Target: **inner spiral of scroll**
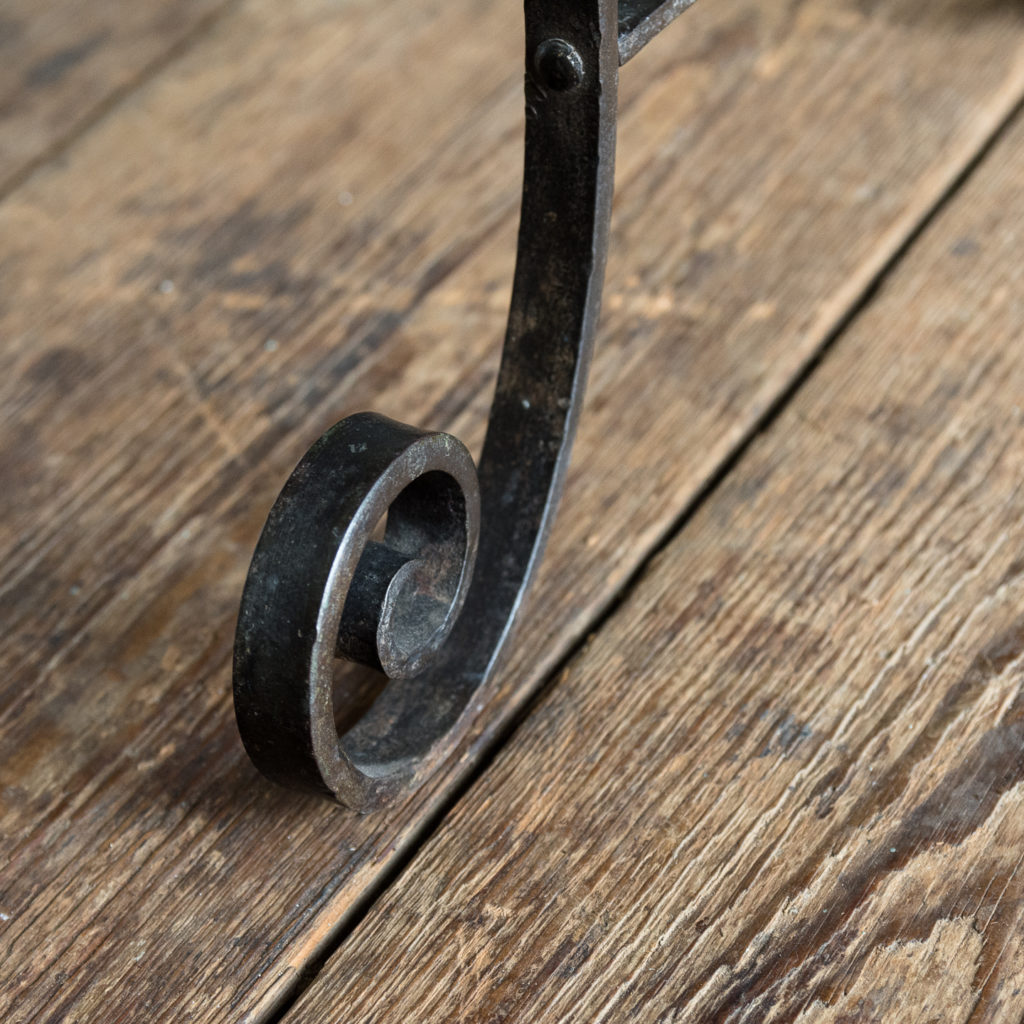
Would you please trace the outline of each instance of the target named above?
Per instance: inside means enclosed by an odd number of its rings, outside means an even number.
[[[382,540],[369,539],[361,554],[343,606],[335,655],[382,670],[389,678],[409,678],[421,672],[445,639],[461,607],[464,590],[459,583],[471,573],[473,551],[469,549],[467,497],[457,479],[437,469],[420,476],[405,487],[389,507]]]

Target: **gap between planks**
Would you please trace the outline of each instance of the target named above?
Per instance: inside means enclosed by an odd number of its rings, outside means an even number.
[[[423,1020],[441,1019],[430,1014],[438,1005],[429,1001],[438,997],[436,992],[429,991],[435,983],[445,993],[439,997],[443,1004],[447,1000],[447,1010],[453,1010],[449,997],[451,978],[435,978],[431,972],[422,969],[425,946],[432,944],[426,934],[438,939],[442,951],[433,960],[434,966],[445,965],[445,971],[456,958],[461,958],[467,951],[449,942],[453,921],[465,923],[468,939],[468,963],[472,965],[465,970],[478,975],[478,985],[474,987],[473,979],[462,976],[460,968],[450,969],[450,975],[465,981],[471,991],[470,1004],[478,1000],[467,1016],[458,1019],[483,1020],[481,1006],[488,1006],[488,1012],[497,1012],[498,1006],[493,1002],[487,1003],[486,990],[492,986],[504,993],[502,986],[506,984],[518,994],[509,993],[507,1003],[502,1000],[501,1019],[517,1019],[529,997],[528,994],[533,989],[529,967],[524,965],[521,974],[516,974],[520,964],[515,956],[508,956],[509,947],[516,947],[518,941],[507,933],[514,927],[502,928],[502,912],[517,920],[517,914],[534,918],[542,916],[541,908],[525,911],[525,904],[535,897],[539,887],[543,896],[551,895],[537,879],[537,874],[529,875],[529,869],[513,859],[512,850],[515,850],[521,860],[529,863],[528,852],[533,832],[525,834],[525,823],[518,832],[515,824],[509,825],[512,832],[512,839],[502,833],[503,841],[492,844],[500,846],[508,858],[495,864],[495,876],[500,878],[506,900],[517,900],[518,904],[508,911],[500,895],[489,916],[487,911],[480,911],[480,893],[483,891],[479,878],[487,874],[482,868],[478,877],[473,875],[472,858],[463,848],[454,856],[452,851],[460,846],[464,837],[492,838],[506,821],[514,823],[526,816],[525,807],[530,797],[520,796],[521,805],[517,816],[516,808],[507,806],[511,787],[520,795],[530,790],[524,775],[528,775],[529,754],[532,752],[545,766],[540,769],[542,780],[554,776],[565,780],[570,773],[561,770],[560,759],[572,742],[571,736],[563,741],[554,737],[560,729],[570,730],[568,720],[578,707],[575,696],[560,701],[559,680],[552,675],[503,735],[503,747],[520,736],[520,730],[528,734],[525,743],[527,756],[520,756],[518,762],[507,758],[500,768],[499,778],[489,792],[482,787],[474,791],[470,785],[460,787],[459,798],[451,801],[450,810],[457,812],[455,822],[434,821],[431,837],[438,837],[426,857],[419,874],[416,874],[418,857],[405,857],[401,875],[399,872],[390,872],[389,883],[404,886],[407,892],[398,892],[373,920],[374,930],[359,938],[355,951],[349,955],[344,941],[338,944],[337,955],[341,958],[305,986],[303,994],[266,1019],[274,1024],[287,1021],[322,1021],[330,1017],[331,1010],[344,1006],[349,1019],[369,1019],[363,1015],[372,1010],[381,1014],[375,1020],[393,1019],[387,1015],[394,1008],[384,1002],[374,1006],[371,982],[357,993],[351,991],[350,982],[353,977],[366,977],[358,973],[360,966],[366,966],[366,945],[372,946],[375,964],[381,968],[381,977],[391,983],[389,968],[394,968],[399,977],[393,980],[399,989],[403,980],[409,980],[409,991],[419,987],[422,1000],[418,1005]],[[932,919],[927,915],[938,913],[934,929],[926,938],[919,938],[919,928],[905,936],[903,927],[891,935],[882,928],[884,934],[889,936],[888,943],[882,940],[871,951],[865,951],[863,942],[858,945],[858,954],[863,958],[856,965],[842,960],[842,952],[846,950],[841,945],[839,953],[831,953],[823,945],[815,957],[808,957],[806,962],[798,960],[795,967],[790,961],[796,954],[787,954],[786,950],[797,940],[784,938],[782,952],[763,961],[754,948],[756,939],[761,933],[754,935],[746,945],[734,939],[731,950],[738,942],[741,955],[735,962],[718,959],[714,976],[686,978],[685,970],[677,965],[676,974],[683,974],[684,994],[667,1011],[663,1005],[660,1011],[669,1015],[657,1019],[674,1021],[700,1020],[702,1023],[747,1020],[861,1020],[861,1012],[867,1015],[863,1019],[911,1019],[903,1016],[885,1016],[896,1011],[902,1005],[908,1015],[911,1007],[899,1001],[904,997],[901,985],[905,982],[911,989],[911,1005],[922,1010],[923,1003],[913,1004],[913,1000],[931,1000],[930,1010],[935,1013],[935,1000],[943,1004],[944,1016],[929,1016],[928,1020],[966,1020],[969,1015],[972,1020],[976,1011],[985,1014],[984,1020],[1011,1020],[1006,1014],[1015,1005],[1018,1013],[1024,1002],[1019,982],[1024,977],[1024,960],[1020,958],[1020,941],[1017,950],[1017,959],[1009,967],[1011,980],[1016,977],[1016,987],[1007,984],[1004,990],[994,991],[992,987],[998,962],[1013,938],[1013,928],[1005,923],[1001,925],[1006,939],[1000,943],[1000,933],[996,931],[996,950],[985,951],[980,936],[995,917],[1001,899],[1011,886],[1023,861],[1018,858],[1005,878],[998,875],[988,879],[988,884],[978,899],[978,923],[967,926],[967,917],[943,917],[933,905],[923,912],[925,925]],[[624,625],[620,625],[620,634],[632,623],[634,636],[638,633],[637,622],[656,618],[655,609],[659,607],[659,595],[664,596],[673,584],[665,582],[672,575],[660,555],[680,546],[680,530],[697,520],[705,533],[728,529],[728,524],[722,524],[713,507],[716,501],[732,508],[744,503],[743,469],[739,470],[741,476],[729,475],[743,456],[757,452],[753,467],[747,466],[746,475],[759,479],[765,463],[779,468],[784,482],[775,484],[770,499],[776,504],[783,502],[789,478],[784,476],[785,457],[793,458],[793,452],[786,448],[786,436],[778,433],[779,419],[790,421],[791,432],[806,432],[812,435],[820,434],[822,454],[828,454],[830,444],[856,450],[859,444],[875,445],[882,455],[875,458],[884,466],[886,447],[871,439],[861,442],[856,435],[832,432],[827,412],[830,410],[827,398],[844,387],[841,382],[855,375],[847,372],[844,375],[835,366],[846,339],[861,341],[862,349],[872,347],[876,356],[884,351],[884,334],[879,333],[879,325],[887,322],[887,315],[895,308],[911,311],[906,315],[910,323],[914,323],[914,305],[899,296],[912,295],[920,301],[922,280],[932,281],[921,267],[931,269],[931,262],[945,261],[944,272],[949,273],[949,266],[957,258],[957,248],[968,244],[964,239],[972,240],[970,244],[985,248],[984,237],[962,224],[979,220],[992,226],[994,220],[984,198],[989,181],[999,182],[998,172],[1000,169],[1015,166],[1013,159],[1024,147],[1024,113],[1020,103],[1014,112],[993,135],[951,186],[889,264],[886,271],[866,290],[862,301],[853,309],[831,337],[815,364],[821,368],[821,376],[827,378],[821,387],[825,397],[818,396],[814,389],[814,368],[807,368],[756,430],[754,430],[724,466],[718,472],[715,479],[693,503],[670,537],[645,561],[645,570],[637,573],[625,588],[613,610],[643,605],[643,612],[634,608],[631,621],[628,615],[623,616]],[[919,857],[923,860],[932,854],[928,839],[939,845],[946,840],[955,847],[960,839],[951,823],[949,836],[942,830],[944,809],[950,822],[959,822],[958,813],[966,815],[968,837],[972,834],[969,826],[983,808],[990,806],[1001,795],[1010,791],[1003,784],[1004,775],[1013,776],[1018,793],[1023,762],[1019,738],[1024,734],[1024,691],[1013,683],[1013,675],[1019,676],[1024,643],[1024,632],[1019,614],[1013,612],[1012,604],[992,617],[997,621],[1012,619],[1007,627],[995,630],[995,637],[991,637],[994,627],[979,614],[978,594],[971,591],[966,621],[981,617],[982,623],[976,627],[988,638],[971,662],[961,682],[938,698],[937,710],[929,712],[927,706],[921,711],[926,725],[916,722],[911,714],[907,729],[917,728],[908,741],[911,753],[939,746],[939,736],[933,730],[941,726],[946,734],[949,732],[956,716],[965,710],[959,705],[965,688],[984,691],[986,678],[991,682],[998,677],[1011,676],[986,703],[984,722],[993,716],[998,720],[979,739],[977,729],[973,730],[968,751],[979,756],[985,769],[997,781],[994,787],[989,779],[989,788],[977,793],[970,759],[961,768],[956,764],[960,747],[953,751],[953,767],[944,766],[943,780],[952,788],[952,795],[939,786],[927,789],[923,798],[917,794],[913,798],[919,801],[900,818],[883,828],[879,848],[875,853],[860,851],[852,867],[836,864],[834,874],[836,887],[858,883],[862,890],[860,896],[863,903],[871,892],[871,868],[884,871],[888,862],[902,864]],[[551,927],[545,926],[542,933],[549,938],[547,949],[555,948],[552,960],[556,962],[561,951],[563,964],[569,962],[564,972],[557,973],[563,979],[564,990],[571,990],[573,985],[586,986],[593,980],[575,980],[580,964],[575,961],[573,948],[587,947],[582,960],[585,962],[590,955],[590,943],[577,937],[582,930],[589,938],[591,932],[585,925],[601,916],[592,907],[589,914],[581,914],[581,921],[567,921],[570,910],[566,906],[552,912],[552,917],[564,919],[563,931],[549,935]],[[1002,532],[996,542],[980,536],[976,545],[983,552],[976,563],[958,579],[954,573],[954,587],[961,585],[962,580],[972,578],[988,567],[987,560],[1000,544],[1003,550],[1000,563],[1010,562],[997,590],[1001,591],[1011,580],[1019,580],[1022,569],[1021,558],[1013,558],[1014,543]],[[821,924],[816,926],[811,914],[802,929],[796,928],[797,936],[808,933],[812,949],[817,941],[817,928],[831,929],[828,934],[834,937],[844,927],[843,909],[830,906],[828,892],[805,897],[813,906],[815,914],[820,914]],[[664,1004],[668,998],[659,988],[663,983],[655,983],[652,979],[644,990],[642,982],[637,981],[642,968],[639,967],[618,986],[622,991],[613,996],[619,1002],[605,1004],[600,1019],[624,1019],[624,991],[628,995],[636,986]],[[881,778],[895,791],[891,794],[862,797],[871,807],[873,800],[886,799],[889,795],[894,802],[900,802],[900,779],[912,769],[904,768],[898,759],[891,765],[879,769]],[[982,965],[980,975],[981,987],[975,992],[953,969],[952,964],[962,964],[963,956],[959,955],[961,946],[966,943],[968,953]],[[488,968],[495,962],[488,959],[488,935],[501,930],[508,970],[496,982]],[[911,430],[907,435],[930,451],[942,449],[942,441],[952,432],[953,424],[944,420],[932,422],[937,438],[923,431],[914,434]],[[411,904],[418,898],[413,893],[436,894],[437,918],[432,918],[428,927],[421,917],[417,924],[409,925],[423,911],[422,903],[417,908],[401,902],[403,894]],[[950,978],[948,993],[934,986],[928,958],[941,954],[953,960],[944,967]],[[950,670],[955,674],[961,661],[956,642],[967,626],[962,622],[946,637],[949,641],[939,660],[950,662]],[[586,686],[578,681],[585,676],[589,681],[584,644],[577,644],[571,656],[566,657],[564,668],[567,673],[574,658],[579,658],[583,664],[576,665],[576,691]],[[567,781],[564,787],[582,801],[589,793],[589,800],[604,803],[609,794],[605,790],[586,792],[584,782],[571,785]],[[554,785],[555,795],[541,800],[547,814],[547,829],[537,826],[538,833],[547,831],[553,835],[560,831],[552,823],[558,814],[550,808],[553,800],[557,804],[560,782]],[[824,781],[816,776],[807,781],[818,796],[839,791],[829,799],[839,800],[845,786],[835,782],[823,790]],[[912,287],[902,293],[895,288],[886,295],[881,288],[890,278],[900,281],[904,267],[910,267],[906,274],[913,285],[919,286],[915,291]],[[1001,445],[991,446],[1000,450],[993,456],[990,448],[986,451],[986,462],[992,461],[992,476],[997,475],[993,466],[1004,463],[1001,455],[1013,446],[1012,437],[1007,437]],[[496,746],[489,752],[489,760],[473,768],[474,781],[479,784],[492,766],[496,755],[503,754]],[[980,390],[977,380],[984,377],[984,367],[976,366],[977,374],[963,374],[966,397],[977,399],[971,392],[976,388]],[[916,349],[928,351],[928,341],[939,328],[924,316],[931,330],[922,330],[915,339]],[[999,350],[1013,353],[1011,346],[1018,341],[1020,321],[1010,325],[1011,333],[998,339],[1003,343]],[[973,905],[973,893],[963,891],[963,886],[951,903],[952,913],[961,905],[968,910]],[[910,646],[934,625],[934,617],[926,617],[906,642]],[[604,657],[610,664],[615,658],[607,652],[615,641],[602,636],[599,628],[597,631],[597,644],[605,651],[596,658]],[[902,974],[903,968],[895,964],[896,954],[923,957],[923,962],[914,961],[907,970],[907,979]],[[803,420],[800,409],[793,409],[790,400],[800,395],[797,404],[809,404],[818,414],[812,419]],[[806,893],[768,893],[776,902],[792,899],[799,906]],[[808,460],[820,450],[815,444],[794,442],[794,450],[800,450]],[[979,310],[985,308],[985,297],[977,297],[977,291],[967,293],[971,297],[963,302],[977,302],[980,306],[966,306],[971,314],[978,314]],[[888,567],[890,555],[895,556],[896,552],[889,552],[883,543],[873,557],[878,560],[880,566]],[[555,999],[548,993],[548,1006],[553,1020],[556,1012],[566,1013],[565,1002],[567,997],[564,991],[557,994],[561,1011],[551,1009]],[[808,985],[807,978],[813,976],[813,970],[819,970],[824,977],[818,988],[804,992],[804,986]],[[1004,257],[1015,251],[1012,242],[1000,239],[992,245]],[[985,481],[989,476],[988,470],[976,465],[970,455],[964,461],[975,474]],[[644,780],[619,778],[630,793],[644,789]],[[971,480],[961,480],[954,476],[955,469],[944,465],[943,471],[959,480],[959,489],[972,493]],[[895,524],[899,513],[883,503],[884,513],[877,518]],[[872,689],[859,698],[859,705],[877,698],[877,703],[885,704],[881,696]],[[539,970],[537,984],[549,984],[557,963],[550,970]],[[973,336],[965,326],[964,334],[975,348],[984,349],[978,339],[982,332],[976,331]],[[921,488],[920,479],[909,480],[893,485],[899,493],[902,489],[909,493],[913,482]],[[770,590],[767,596],[774,596],[785,606],[796,599],[787,591],[784,598]],[[979,908],[988,906],[989,888],[996,903],[986,919]],[[857,705],[839,713],[840,720],[846,721],[857,713]],[[967,319],[967,313],[950,301],[949,306],[964,318],[963,323],[974,322],[974,316]],[[695,675],[703,674],[705,664],[716,664],[715,657],[706,655]],[[1007,476],[1014,480],[1012,462],[1009,466],[1001,465],[1003,484]],[[350,938],[360,921],[351,920],[345,930],[344,939]],[[932,614],[938,616],[949,600],[946,597],[939,599]],[[888,737],[885,734],[873,747],[888,752]],[[975,518],[984,520],[989,505],[975,507]],[[847,370],[854,357],[848,352],[842,356],[841,369]],[[917,687],[925,691],[926,697],[915,696],[922,703],[935,699],[928,687]],[[943,379],[942,374],[935,371],[934,378],[925,376],[922,386]],[[695,542],[694,550],[702,563],[707,550]],[[532,717],[542,706],[550,724]],[[1005,306],[1010,302],[1006,286],[1000,290],[1000,301]],[[948,806],[957,795],[968,810]],[[654,590],[643,594],[638,582],[642,574],[645,583]],[[858,479],[858,485],[866,490],[874,478],[869,472],[865,482]],[[842,474],[837,490],[846,490],[848,472]],[[870,392],[870,380],[859,381],[861,393]],[[927,479],[930,465],[916,467],[919,475]],[[631,834],[631,826],[640,829],[638,822],[626,821],[625,835]],[[862,319],[875,299],[882,305],[870,310],[870,320]],[[970,193],[970,205],[957,203],[967,190]],[[770,850],[759,854],[758,865],[766,864]],[[951,862],[943,869],[948,875],[957,855],[953,853],[947,859]],[[803,677],[813,677],[813,667],[802,666]],[[366,908],[360,919],[371,918],[376,907]],[[599,626],[605,625],[613,617],[609,611],[603,615]],[[698,922],[697,933],[700,934],[710,926],[708,922]],[[562,829],[572,833],[572,825],[559,819]],[[776,428],[773,436],[771,433],[755,441],[755,435]],[[1004,172],[1002,185],[1006,189],[1005,179],[1013,180],[1013,172]],[[639,1012],[643,1016],[641,1002],[635,1002],[631,1012]],[[759,528],[762,538],[773,535],[766,527]],[[1015,427],[1009,419],[1006,422],[1006,434],[1010,434]],[[766,455],[765,452],[783,449],[783,456]],[[451,879],[456,875],[466,883],[462,888]],[[888,758],[875,752],[880,764],[885,765]],[[800,741],[792,737],[780,741],[784,745]],[[972,646],[963,655],[965,661],[975,652]],[[862,412],[856,400],[850,400],[855,412]],[[604,988],[610,992],[616,985],[612,982],[605,982]],[[935,457],[936,464],[942,466],[943,451]],[[615,744],[608,745],[609,757],[614,757]],[[1019,812],[1014,822],[1019,827],[1024,821]],[[636,910],[636,915],[642,918],[650,909]],[[991,591],[982,590],[985,600],[993,597]],[[579,727],[581,732],[593,727],[593,722]],[[377,898],[386,898],[386,890],[382,886]],[[899,424],[899,411],[892,413],[894,423]],[[743,925],[748,932],[757,926],[758,919],[752,925]],[[613,961],[616,954],[607,951],[603,955]],[[433,895],[422,896],[424,903],[431,903]],[[911,499],[907,500],[913,512],[919,511]],[[720,546],[731,551],[727,537]],[[850,755],[854,764],[859,763],[857,752]],[[1013,839],[1013,831],[1002,837],[1009,842]],[[567,863],[573,861],[575,853],[565,855]],[[860,740],[865,747],[873,742],[870,738]],[[990,205],[997,211],[1005,208],[994,202]],[[1024,417],[1024,411],[1016,407],[1017,418]],[[715,556],[728,559],[728,557],[742,561],[742,556]],[[894,590],[900,578],[894,570],[889,571],[898,577],[893,583]],[[903,634],[895,633],[887,637],[892,641]],[[945,497],[945,487],[940,484],[940,497]],[[634,944],[619,939],[632,951]],[[990,215],[984,218],[977,217],[980,210]],[[409,961],[399,949],[410,951]],[[798,535],[794,545],[799,543],[799,531],[794,526],[793,531]],[[1003,317],[996,315],[996,323],[1003,324]],[[568,892],[568,899],[571,902],[577,894]],[[408,906],[408,918],[403,917],[403,908]],[[932,825],[932,818],[940,819],[940,825]],[[893,890],[898,894],[898,884],[892,881]],[[684,605],[689,597],[684,596],[678,600]],[[698,737],[701,735],[697,726],[688,726],[697,732]],[[1016,900],[1018,917],[1020,913],[1020,900]],[[822,659],[830,657],[827,650],[822,653]],[[899,385],[892,386],[899,398]],[[888,526],[879,529],[879,532],[888,533]],[[445,875],[445,864],[450,865],[450,872]],[[807,475],[811,471],[801,468],[800,473]],[[753,868],[748,872],[751,879],[756,872]],[[820,1018],[802,1016],[818,1013]],[[1001,157],[1002,165],[991,162]],[[957,217],[958,210],[964,210],[963,217]],[[881,428],[876,428],[875,434],[884,434]],[[578,999],[586,1000],[581,989]],[[1015,755],[1016,765],[1008,765]],[[876,1007],[872,1001],[876,997],[880,1002]],[[989,255],[988,263],[998,262]],[[963,445],[970,448],[973,438]],[[562,935],[566,935],[564,942],[557,943]],[[877,979],[871,975],[872,970],[877,970]],[[1011,211],[1010,216],[1014,218],[1019,211]],[[696,823],[685,825],[696,830]],[[580,826],[581,833],[586,833],[585,825]],[[567,1015],[557,1019],[576,1019]],[[692,603],[700,603],[700,598],[693,598]],[[480,918],[488,918],[488,923],[481,923]],[[403,994],[394,996],[400,1003]],[[534,935],[542,930],[534,926]],[[614,717],[610,711],[605,713],[608,718]],[[877,981],[877,987],[871,988],[872,981]],[[1019,228],[1019,218],[1012,222]],[[537,1012],[539,1006],[527,1007]],[[651,562],[663,563],[655,568]],[[722,650],[728,645],[723,638]],[[903,263],[902,257],[908,257],[908,263]],[[916,527],[916,516],[910,517]],[[696,917],[699,914],[695,909],[691,916]],[[940,356],[929,362],[938,363]],[[820,600],[824,597],[821,593],[815,595]],[[926,667],[931,665],[931,658],[926,661]],[[773,578],[769,588],[776,586]],[[617,968],[608,967],[609,974]],[[890,848],[889,841],[898,843]],[[970,522],[970,516],[965,516],[965,522]],[[887,652],[891,662],[893,652]],[[978,283],[984,288],[985,279]],[[782,583],[788,582],[784,573]],[[508,781],[516,775],[515,783]],[[1017,890],[1021,889],[1019,881],[1016,883]],[[745,550],[741,542],[738,550]],[[606,926],[614,931],[614,924]],[[529,1015],[524,1019],[538,1019]],[[401,928],[401,939],[396,938]],[[540,944],[540,939],[535,939],[534,944]],[[718,978],[721,971],[725,980]],[[929,352],[936,353],[934,345]],[[998,823],[991,828],[999,830]],[[893,837],[902,837],[902,843]],[[1006,913],[1013,915],[1012,907]],[[768,948],[768,939],[765,939],[765,948]],[[994,372],[989,374],[992,378],[997,376]],[[289,1010],[295,1008],[294,1017]],[[1020,494],[1019,484],[1015,494]],[[510,975],[513,980],[508,980],[505,975]],[[864,342],[865,335],[871,342]],[[785,622],[786,612],[781,613]],[[844,1011],[853,1015],[843,1016]],[[756,753],[748,755],[756,759]],[[982,874],[980,882],[986,882]],[[821,1002],[812,1002],[813,997]],[[945,430],[939,428],[946,423]],[[934,543],[941,550],[939,542]],[[714,641],[708,642],[714,648]],[[903,719],[900,719],[900,726],[903,726]],[[691,760],[696,763],[696,755]]]
[[[61,134],[57,135],[38,152],[7,172],[6,176],[0,178],[0,204],[7,199],[38,172],[66,155],[73,146],[98,124],[113,113],[135,93],[185,55],[245,0],[221,0],[219,5],[198,18],[196,23],[166,49],[144,64],[123,83],[114,87],[91,108],[87,110]],[[69,98],[68,104],[75,102]],[[16,107],[16,101],[10,105]]]
[[[955,199],[961,189],[1023,115],[1024,97],[992,132],[912,230],[847,309],[840,316],[834,329],[825,337],[821,345],[795,377],[744,435],[618,588],[595,613],[592,619],[539,684],[529,692],[525,702],[479,751],[478,759],[459,779],[448,795],[433,807],[410,838],[410,843],[339,921],[339,933],[310,963],[307,971],[298,977],[292,990],[284,993],[280,1002],[259,1019],[261,1024],[283,1024],[294,1006],[377,903],[398,880],[464,797],[472,790],[590,642],[633,595],[654,564],[716,492],[762,434],[770,430],[797,394],[811,381],[829,352],[867,306],[918,240]]]

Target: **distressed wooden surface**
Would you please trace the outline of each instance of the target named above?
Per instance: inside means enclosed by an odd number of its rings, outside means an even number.
[[[4,0],[0,7],[0,198],[39,163],[55,156],[76,133],[81,133],[141,82],[201,35],[233,0],[136,0],[132,2],[65,0]]]
[[[264,785],[244,759],[231,717],[228,662],[234,616],[247,560],[269,504],[300,453],[335,418],[366,407],[480,442],[504,318],[515,233],[521,128],[521,15],[515,4],[456,1],[436,10],[396,3],[250,0],[232,7],[199,40],[0,203],[0,480],[3,486],[0,668],[0,1015],[9,1020],[267,1020],[373,884],[404,853],[506,722],[590,626],[966,167],[1024,94],[1024,29],[1016,4],[861,5],[833,0],[718,0],[699,6],[625,69],[615,225],[600,346],[563,511],[513,658],[486,695],[479,725],[434,783],[391,812],[363,818]]]
[[[1024,1015],[1024,526],[1024,193],[1024,120],[1020,119],[829,354],[821,368],[660,556],[389,891],[373,908],[284,1021],[662,1021],[725,1022],[1020,1021]]]

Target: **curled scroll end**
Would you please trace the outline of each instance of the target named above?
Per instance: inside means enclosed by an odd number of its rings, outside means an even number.
[[[378,802],[372,794],[396,789],[390,776],[409,773],[400,756],[390,763],[356,765],[348,756],[334,726],[332,689],[335,658],[362,662],[398,680],[418,676],[440,652],[464,604],[472,576],[479,538],[480,500],[476,470],[467,449],[451,435],[422,431],[367,412],[339,422],[314,444],[295,469],[273,507],[250,566],[236,632],[234,675],[235,713],[245,747],[258,768],[271,779],[294,788],[325,792],[351,806]],[[417,752],[436,738],[415,736]],[[375,538],[383,520],[383,539]]]

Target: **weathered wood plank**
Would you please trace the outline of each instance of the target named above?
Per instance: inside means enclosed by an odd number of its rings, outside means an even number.
[[[0,11],[0,198],[37,163],[55,153],[63,144],[174,54],[188,46],[232,0],[124,0],[114,3],[82,3],[77,0],[5,0]]]
[[[362,819],[263,785],[244,760],[231,717],[227,670],[234,612],[249,554],[274,493],[305,446],[338,415],[368,407],[479,442],[501,334],[515,233],[521,120],[520,16],[514,4],[453,2],[437,10],[403,4],[250,1],[75,146],[66,166],[45,168],[0,207],[0,408],[3,454],[0,820],[1,1014],[16,1021],[131,1017],[236,1021],[266,1015],[343,920],[504,722],[613,596],[711,474],[798,371],[1024,91],[1024,45],[1016,8],[958,5],[873,12],[832,1],[718,0],[689,14],[687,31],[658,38],[625,74],[618,203],[603,336],[562,519],[518,646],[458,758],[432,785],[395,811]]]
[[[1018,121],[789,406],[665,551],[385,896],[373,908],[284,1021],[684,1021],[691,1022],[1012,1021],[1024,1017],[1024,487],[1024,264],[1023,121]]]

